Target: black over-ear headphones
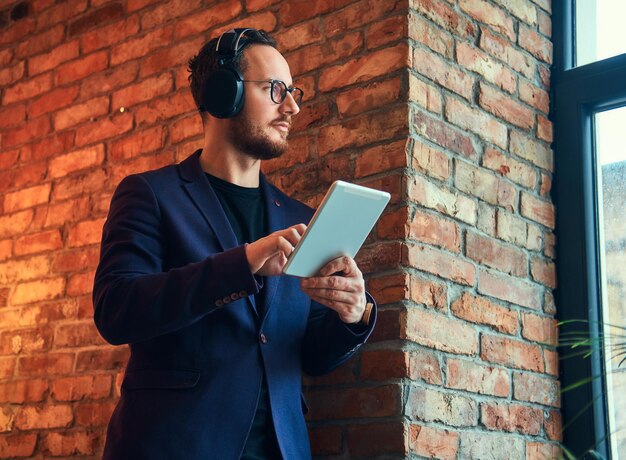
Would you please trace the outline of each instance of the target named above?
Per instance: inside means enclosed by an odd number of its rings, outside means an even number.
[[[244,92],[243,76],[234,66],[235,59],[239,56],[249,41],[245,36],[246,32],[256,30],[248,28],[237,28],[224,33],[219,37],[216,47],[219,68],[208,77],[202,90],[200,111],[205,111],[218,118],[228,118],[233,117],[239,113],[243,107],[245,99]]]

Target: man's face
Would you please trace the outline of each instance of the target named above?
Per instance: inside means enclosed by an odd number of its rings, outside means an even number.
[[[289,93],[281,105],[273,102],[270,95],[271,87],[269,80],[281,80],[289,86],[293,84],[288,64],[282,55],[274,48],[264,45],[252,45],[243,52],[247,65],[243,73],[244,80],[264,80],[268,82],[245,82],[245,101],[244,106],[240,114],[231,119],[230,130],[230,140],[234,146],[244,153],[254,158],[263,160],[278,157],[288,148],[287,138],[291,127],[292,117],[299,112],[299,108]]]

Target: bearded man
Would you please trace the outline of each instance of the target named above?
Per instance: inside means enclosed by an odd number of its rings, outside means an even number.
[[[108,426],[104,459],[233,459],[309,459],[311,455],[304,415],[306,405],[301,390],[301,372],[316,376],[329,372],[352,356],[372,332],[376,315],[374,300],[365,292],[362,274],[353,259],[345,256],[329,262],[317,276],[302,280],[280,274],[314,211],[269,184],[260,170],[261,161],[280,156],[287,148],[287,138],[304,93],[293,84],[289,66],[267,33],[252,29],[233,29],[206,43],[189,63],[191,90],[203,120],[204,146],[179,164],[129,176],[120,183],[112,199],[109,214],[103,230],[100,261],[94,281],[94,320],[102,336],[112,344],[129,344],[131,353],[121,388],[121,397]]]

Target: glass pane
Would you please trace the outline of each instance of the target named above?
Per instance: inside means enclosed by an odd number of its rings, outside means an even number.
[[[624,20],[626,13],[626,0],[577,0],[575,12],[576,16],[576,62],[578,66],[584,65],[618,55],[626,52],[626,27],[624,27]]]
[[[599,190],[597,194],[598,198],[600,246],[602,281],[602,316],[605,324],[603,333],[607,352],[606,370],[607,368],[606,386],[608,405],[610,442],[613,459],[626,459],[626,362],[620,365],[626,339],[626,329],[619,329],[626,326],[626,107],[595,114],[596,152]]]

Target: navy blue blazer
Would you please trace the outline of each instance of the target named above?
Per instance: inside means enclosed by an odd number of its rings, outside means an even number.
[[[327,373],[349,358],[367,339],[375,323],[376,307],[369,328],[360,334],[340,321],[336,313],[311,299],[300,290],[298,279],[286,276],[265,278],[266,308],[263,317],[258,315],[253,295],[260,289],[249,268],[243,246],[239,245],[223,210],[199,163],[199,150],[180,164],[126,177],[115,191],[103,231],[100,260],[94,283],[95,322],[102,336],[111,344],[129,344],[131,352],[121,390],[121,397],[109,422],[104,459],[185,459],[239,459],[257,407],[263,373],[265,370],[274,425],[284,459],[309,459],[311,455],[303,412],[306,406],[301,393],[301,371],[314,376]],[[270,185],[261,174],[260,185],[264,194],[270,232],[310,221],[313,210]]]

